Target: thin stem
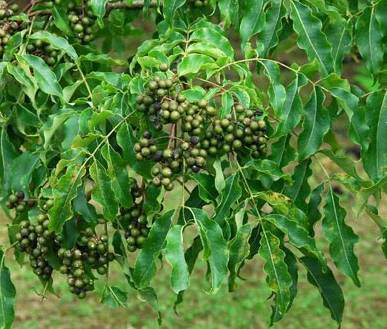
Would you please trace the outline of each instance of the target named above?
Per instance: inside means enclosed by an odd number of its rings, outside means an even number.
[[[82,80],[85,85],[89,95],[89,97],[92,103],[92,101],[92,92],[88,83],[82,70],[81,69],[79,64],[78,61],[75,61],[75,62],[77,69],[79,72],[81,76]],[[93,102],[92,104],[94,108]]]

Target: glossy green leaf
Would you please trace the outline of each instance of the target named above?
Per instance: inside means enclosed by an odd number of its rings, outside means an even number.
[[[14,320],[15,316],[15,301],[16,291],[14,285],[11,280],[9,268],[5,266],[5,255],[2,249],[0,247],[0,327],[3,329],[10,329]]]
[[[341,324],[344,308],[344,298],[343,293],[332,272],[330,269],[324,271],[323,269],[317,260],[310,257],[302,257],[300,260],[307,270],[308,281],[316,287],[317,287],[322,297],[324,306],[329,309],[332,319]]]
[[[324,184],[320,184],[311,192],[310,196],[306,213],[308,218],[309,224],[309,231],[311,236],[314,236],[314,231],[313,227],[315,223],[319,221],[321,218],[321,214],[319,208],[322,198],[322,193],[324,189]]]
[[[249,238],[251,234],[251,226],[247,223],[239,228],[237,232],[235,237],[230,241],[229,250],[230,254],[228,267],[230,272],[229,277],[229,290],[233,292],[236,286],[235,282],[238,275],[239,269],[245,259],[249,256],[250,252]]]
[[[367,106],[368,126],[370,127],[369,136],[370,142],[368,150],[365,152],[363,160],[365,169],[371,178],[376,181],[383,177],[387,166],[387,144],[385,140],[387,128],[387,91],[386,90],[380,92],[371,94],[367,99]]]
[[[219,225],[223,227],[227,221],[228,217],[230,216],[230,212],[235,203],[238,201],[242,194],[242,190],[239,184],[239,175],[235,174],[228,177],[225,182],[225,187],[224,189],[217,199],[217,206],[215,210],[215,214],[213,218]]]
[[[282,28],[282,23],[281,21],[285,13],[282,6],[283,0],[274,0],[269,2],[265,2],[270,6],[266,13],[266,19],[261,32],[258,42],[262,42],[263,46],[262,56],[266,56],[270,51],[273,48],[278,45],[279,38],[279,34]]]
[[[91,0],[90,2],[91,8],[95,16],[96,15],[100,19],[104,17],[106,12],[106,4],[110,1],[108,0]]]
[[[300,88],[306,83],[305,79],[301,76],[298,73],[295,78],[292,82],[288,87],[286,91],[286,98],[283,105],[280,109],[278,114],[279,118],[279,123],[277,127],[273,137],[280,137],[285,135],[291,132],[299,123],[302,117],[303,111],[303,105],[299,93]]]
[[[58,97],[62,98],[63,96],[62,88],[59,84],[55,75],[43,59],[37,56],[25,54],[21,57],[33,70],[35,79],[37,84],[42,91],[50,95],[58,96]]]
[[[216,198],[218,193],[217,192],[215,186],[215,181],[213,176],[203,173],[197,173],[199,174],[191,175],[192,179],[196,182],[199,188],[199,194],[202,200],[208,203],[213,202]]]
[[[194,220],[200,231],[200,235],[204,251],[204,258],[209,264],[211,272],[211,286],[210,293],[216,293],[227,275],[228,271],[229,251],[227,247],[227,243],[223,236],[221,228],[214,220],[210,219],[206,213],[202,209],[190,208]]]
[[[308,180],[312,175],[312,171],[310,167],[311,163],[311,159],[305,160],[299,163],[295,169],[293,176],[292,175],[293,184],[289,186],[288,184],[285,189],[284,194],[290,197],[295,205],[299,208],[303,210],[307,209],[306,204],[306,200],[310,193],[310,188]]]
[[[264,270],[267,275],[266,282],[268,286],[275,296],[275,310],[278,318],[282,318],[287,311],[291,300],[291,295],[290,288],[292,285],[292,279],[289,273],[288,267],[285,261],[285,253],[280,247],[280,242],[279,238],[263,227],[262,231],[260,245],[259,254],[263,259],[265,261]]]
[[[163,3],[163,10],[164,16],[166,19],[168,23],[172,25],[172,22],[174,17],[177,13],[177,10],[184,5],[185,1],[186,0],[165,0]]]
[[[382,31],[380,25],[376,19],[375,10],[375,6],[370,6],[365,8],[361,15],[357,18],[356,23],[356,31],[355,35],[358,48],[361,55],[364,59],[367,67],[372,73],[377,73],[381,66],[383,59],[383,54]]]
[[[174,225],[168,233],[166,240],[165,255],[166,259],[170,264],[172,268],[171,279],[171,285],[172,289],[176,294],[187,289],[189,285],[189,275],[187,263],[186,263],[184,254],[183,235],[183,226],[179,225]]]
[[[84,166],[72,165],[66,168],[66,173],[61,176],[53,187],[54,205],[49,211],[50,223],[50,228],[57,232],[60,232],[64,224],[67,220],[71,219],[73,215],[72,202],[76,197],[78,188],[82,185],[82,178],[86,172]]]
[[[62,51],[70,57],[71,59],[76,60],[78,59],[78,56],[74,48],[70,45],[66,39],[58,36],[47,31],[40,31],[33,33],[30,37],[31,39],[36,40],[41,40],[49,44],[54,48]]]
[[[3,185],[5,181],[8,181],[7,175],[10,171],[13,161],[17,156],[16,150],[9,137],[5,127],[1,127],[0,134],[0,180]],[[4,186],[4,190],[8,190],[9,187]]]
[[[307,104],[305,106],[305,117],[303,125],[303,130],[299,137],[298,142],[299,159],[303,160],[314,154],[318,150],[322,143],[324,135],[328,132],[330,125],[330,119],[328,111],[323,106],[325,96],[319,87],[315,87],[312,92]]]
[[[200,54],[189,54],[188,56],[184,57],[182,61],[180,62],[178,66],[178,70],[179,76],[181,76],[199,72],[204,65],[213,63],[214,61],[212,58],[206,55]]]
[[[250,38],[259,32],[262,28],[262,20],[263,14],[262,16],[263,6],[263,0],[251,0],[243,12],[243,16],[241,20],[239,31],[241,37],[242,47],[243,49],[246,43]]]
[[[326,36],[322,31],[322,22],[315,16],[314,16],[311,9],[297,1],[291,0],[290,4],[291,8],[290,16],[291,16],[293,23],[293,27],[298,35],[298,39],[297,43],[300,48],[305,50],[310,60],[317,59],[320,65],[321,72],[325,75],[333,72],[334,68],[332,54],[332,50],[327,40]]]
[[[133,280],[138,288],[145,288],[149,286],[151,281],[155,274],[156,268],[156,261],[161,251],[164,247],[168,233],[170,229],[172,221],[172,218],[174,211],[171,210],[156,219],[152,226],[148,236],[137,258],[134,269],[133,276]]]
[[[338,196],[333,191],[332,187],[330,186],[327,197],[326,203],[324,208],[323,231],[325,236],[329,242],[329,250],[333,260],[338,269],[353,280],[356,285],[360,287],[360,282],[357,273],[359,269],[358,260],[354,252],[354,245],[358,240],[358,236],[353,232],[352,228],[345,223],[346,212],[340,205]]]
[[[108,172],[98,161],[94,161],[89,170],[90,175],[93,180],[95,184],[92,194],[92,199],[94,200],[102,206],[103,210],[104,217],[109,220],[111,220],[115,218],[118,212],[118,205],[116,200],[114,196],[115,195],[114,190],[113,183],[109,174],[108,176]]]
[[[263,220],[271,223],[275,226],[281,231],[289,237],[289,242],[294,246],[304,252],[318,259],[325,266],[326,263],[321,251],[317,247],[314,239],[309,234],[306,228],[302,226],[297,222],[283,215],[279,214],[269,214],[271,215],[264,216]]]
[[[101,148],[101,153],[108,165],[107,170],[108,177],[110,178],[113,191],[117,201],[122,205],[126,207],[130,207],[132,203],[132,200],[130,196],[128,196],[128,192],[130,189],[130,185],[127,168],[124,162],[118,153],[108,144]]]

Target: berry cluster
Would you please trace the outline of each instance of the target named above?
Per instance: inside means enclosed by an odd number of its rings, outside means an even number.
[[[200,143],[201,147],[208,151],[209,155],[214,155],[232,152],[237,152],[244,148],[251,151],[251,155],[256,158],[257,158],[264,154],[266,150],[267,139],[266,134],[266,123],[262,118],[262,112],[259,110],[245,110],[243,106],[239,104],[234,107],[234,119],[231,114],[225,118],[215,120],[208,130],[205,137]]]
[[[19,250],[28,254],[29,256],[30,264],[35,274],[43,281],[48,281],[51,277],[53,270],[48,261],[48,255],[49,251],[55,251],[51,249],[52,246],[55,250],[55,246],[51,242],[56,240],[54,233],[50,232],[48,228],[49,224],[48,216],[45,214],[39,214],[36,225],[27,221],[22,221],[20,224],[20,230],[16,235],[16,239],[19,243],[18,246]]]
[[[209,3],[209,1],[207,0],[190,0],[190,4],[195,7],[199,8],[207,6]]]
[[[124,224],[126,228],[125,232],[125,236],[127,244],[127,247],[130,252],[133,252],[141,248],[147,237],[149,232],[149,228],[147,226],[147,219],[142,212],[142,203],[135,203],[131,208],[126,210],[122,210],[120,219],[121,225]]]
[[[137,97],[138,109],[145,114],[156,130],[169,131],[169,144],[158,143],[163,137],[154,138],[149,131],[145,131],[140,139],[134,146],[137,160],[147,159],[156,162],[152,170],[153,182],[156,186],[162,186],[167,190],[172,190],[174,186],[173,181],[185,173],[186,169],[196,173],[206,168],[208,156],[219,156],[231,152],[248,152],[254,157],[261,157],[266,151],[266,125],[261,111],[245,109],[240,103],[233,106],[233,113],[223,118],[219,118],[215,100],[208,101],[204,99],[194,102],[188,101],[182,93],[183,86],[176,77],[170,78],[161,78],[168,70],[168,66],[162,64],[159,71],[147,85],[144,93]]]
[[[5,46],[8,44],[9,40],[14,33],[20,28],[20,23],[9,19],[10,17],[15,15],[19,8],[17,4],[12,4],[14,5],[9,6],[6,1],[0,1],[0,56],[3,54]]]
[[[116,224],[115,227],[119,229],[123,229],[125,232],[125,238],[127,243],[127,247],[130,252],[133,252],[141,248],[147,237],[149,232],[148,224],[147,219],[143,211],[143,204],[144,200],[143,195],[143,188],[137,184],[134,179],[132,182],[131,194],[134,201],[132,206],[128,209],[122,208],[120,211],[120,215]]]
[[[27,46],[27,51],[32,54],[41,57],[48,65],[53,66],[58,62],[61,54],[50,45],[41,40],[32,40]]]
[[[166,190],[173,190],[173,179],[180,175],[186,167],[197,173],[205,166],[207,157],[207,151],[200,146],[200,141],[213,117],[216,115],[216,109],[204,100],[197,102],[189,102],[181,92],[182,88],[180,83],[174,79],[162,79],[157,75],[148,84],[145,92],[137,97],[138,110],[145,112],[151,122],[157,130],[162,130],[168,124],[170,129],[169,142],[167,146],[156,145],[155,141],[151,136],[150,132],[146,131],[140,140],[134,147],[136,154],[138,160],[147,159],[157,162],[152,171],[154,177],[153,182],[156,186],[163,185]],[[167,66],[163,65],[159,67],[162,72],[169,70]]]
[[[68,17],[74,34],[80,43],[85,44],[91,42],[95,38],[94,31],[94,27],[96,20],[96,18],[92,12],[89,1],[88,1],[80,6],[74,2],[70,2],[67,6],[69,10]]]
[[[30,208],[34,207],[36,203],[35,200],[31,199],[25,199],[25,194],[22,190],[18,192],[9,196],[6,204],[7,208],[11,209],[15,209],[17,213],[21,213],[25,211],[29,208]]]
[[[114,260],[114,254],[109,252],[108,237],[105,235],[98,236],[91,228],[87,228],[81,235],[76,244],[70,251],[60,247],[58,253],[58,257],[62,260],[62,264],[60,268],[60,272],[67,275],[67,280],[70,287],[70,291],[75,294],[80,298],[84,298],[87,292],[94,290],[94,281],[95,279],[92,273],[93,268],[98,274],[103,275],[107,273],[107,264]]]

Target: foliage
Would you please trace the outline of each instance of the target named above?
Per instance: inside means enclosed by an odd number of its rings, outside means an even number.
[[[387,224],[377,210],[386,187],[387,146],[383,142],[387,119],[385,1],[327,2],[286,0],[264,1],[189,1],[137,2],[56,0],[29,3],[23,12],[0,1],[1,61],[0,65],[1,89],[0,175],[2,203],[11,220],[9,227],[10,247],[0,252],[1,327],[9,328],[13,322],[15,293],[5,261],[5,253],[13,249],[17,260],[23,264],[27,255],[31,267],[42,283],[44,293],[55,293],[55,272],[67,276],[70,291],[82,298],[95,288],[95,280],[104,282],[100,300],[110,305],[125,307],[128,293],[118,287],[109,275],[109,264],[114,261],[122,266],[121,279],[159,312],[157,295],[152,285],[160,259],[171,265],[171,288],[176,294],[176,308],[182,301],[198,256],[208,263],[208,291],[215,294],[227,280],[230,291],[235,290],[245,263],[261,259],[271,293],[272,309],[271,324],[281,319],[290,308],[297,293],[298,270],[306,271],[310,283],[317,287],[333,319],[340,323],[344,308],[344,296],[327,259],[331,258],[337,270],[360,286],[355,246],[359,238],[346,221],[347,212],[340,203],[343,190],[354,195],[356,215],[366,214],[379,226],[385,255]],[[349,61],[365,67],[368,84],[358,84],[345,78],[343,63]],[[138,20],[155,27],[154,34],[134,50],[132,45]],[[346,154],[334,128],[336,122],[345,122],[356,158]],[[296,52],[297,62],[290,64],[281,59],[284,52]],[[332,173],[324,167],[325,158],[336,164],[338,171]],[[329,253],[324,253],[319,247],[319,238],[329,242]],[[166,206],[172,194],[179,197],[172,210]],[[232,31],[237,36],[240,47],[230,40]],[[321,221],[322,235],[314,227]],[[123,59],[131,48],[129,62]]]

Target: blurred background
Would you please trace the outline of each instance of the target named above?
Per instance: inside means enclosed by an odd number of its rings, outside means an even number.
[[[175,296],[169,286],[169,265],[161,266],[155,280],[154,287],[158,295],[163,318],[162,328],[219,329],[255,329],[266,328],[271,311],[269,298],[270,294],[264,283],[265,275],[262,270],[262,261],[256,256],[243,270],[242,275],[245,280],[240,280],[238,289],[234,293],[229,293],[226,285],[215,295],[206,294],[205,264],[199,261],[192,277],[190,289],[186,292],[184,302],[179,306],[177,315],[173,309]],[[15,329],[144,329],[159,328],[157,324],[157,314],[145,303],[139,300],[134,291],[130,291],[127,309],[112,308],[99,302],[98,296],[91,294],[84,300],[80,301],[67,291],[67,285],[63,276],[54,277],[58,296],[49,295],[43,300],[41,294],[43,289],[39,281],[27,266],[21,267],[8,256],[7,264],[10,268],[17,293]],[[348,221],[361,238],[356,248],[360,263],[361,288],[357,288],[348,280],[336,273],[338,279],[342,284],[346,298],[346,306],[342,329],[387,329],[387,265],[380,248],[379,231],[366,215],[355,219],[351,212],[354,200],[343,192],[341,200],[348,212]],[[336,328],[336,323],[330,319],[329,311],[323,307],[321,298],[317,290],[308,283],[303,272],[300,277],[298,295],[291,310],[280,323],[276,324],[273,328],[290,329],[323,329]],[[135,20],[128,39],[128,47],[125,55],[120,54],[124,59],[129,53],[133,54],[141,41],[151,37],[154,27],[140,16]],[[346,59],[344,75],[369,92],[374,88],[373,83],[355,56]],[[283,44],[284,51],[276,55],[282,62],[303,62],[304,56],[294,48],[288,47],[295,41]],[[334,127],[341,144],[345,145],[349,156],[356,160],[357,151],[350,146],[346,138],[346,122]],[[9,220],[0,212],[0,244],[7,244],[7,224]],[[328,161],[324,164],[333,172],[338,169]],[[118,277],[119,269],[113,269],[113,278]],[[386,203],[380,214],[386,215]],[[321,246],[325,247],[325,239],[320,239]],[[15,1],[24,6],[28,1]],[[123,290],[128,290],[128,286],[120,286]],[[315,182],[319,181],[319,177],[315,177]]]

